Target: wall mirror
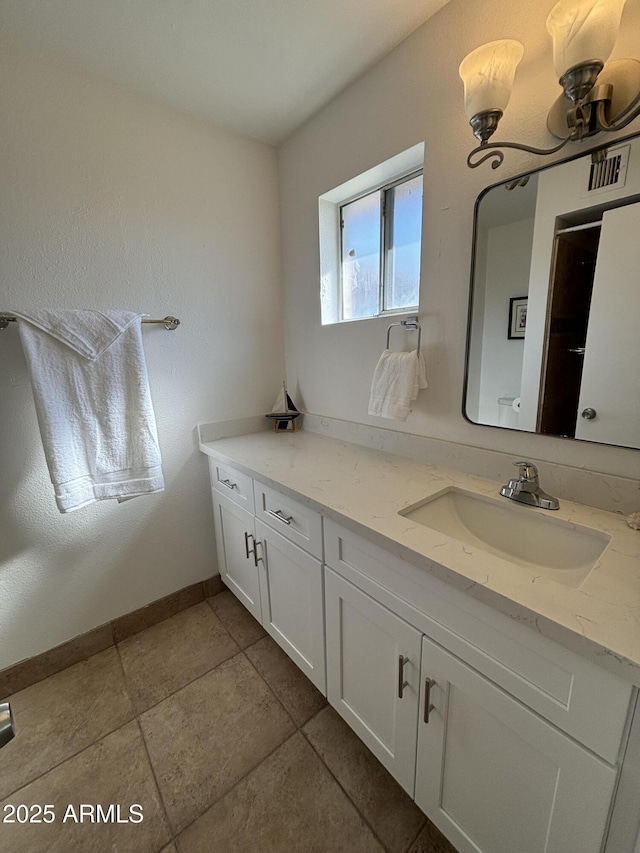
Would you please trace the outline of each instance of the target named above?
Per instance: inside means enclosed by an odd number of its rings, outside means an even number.
[[[486,189],[476,201],[471,289],[463,411],[466,418],[473,423],[640,449],[640,134]]]

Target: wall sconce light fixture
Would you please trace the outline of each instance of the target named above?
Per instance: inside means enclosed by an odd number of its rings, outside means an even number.
[[[605,65],[615,45],[625,0],[560,0],[547,17],[546,26],[553,39],[554,66],[563,91],[551,108],[547,121],[548,130],[563,141],[548,150],[511,142],[497,143],[488,141],[496,129],[510,98],[515,72],[524,52],[523,44],[514,40],[501,40],[488,43],[471,52],[461,63],[459,72],[464,84],[465,109],[474,133],[480,144],[468,155],[467,164],[472,169],[491,159],[492,168],[497,168],[504,160],[503,148],[512,148],[543,155],[555,153],[571,141],[579,141],[602,131],[618,131],[630,124],[640,113],[640,61],[633,59],[614,60]]]

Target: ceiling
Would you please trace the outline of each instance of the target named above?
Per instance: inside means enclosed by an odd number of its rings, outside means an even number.
[[[224,127],[276,145],[343,88],[403,40],[448,1],[444,0],[45,0],[0,0],[0,31],[2,39],[30,50],[42,51],[131,89],[202,117]]]

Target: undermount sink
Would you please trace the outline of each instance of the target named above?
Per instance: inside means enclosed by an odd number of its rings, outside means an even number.
[[[466,545],[501,558],[570,587],[579,587],[604,551],[611,538],[608,534],[559,519],[546,511],[518,505],[501,498],[495,499],[451,487],[418,504],[403,510],[400,514],[406,518],[444,534]]]

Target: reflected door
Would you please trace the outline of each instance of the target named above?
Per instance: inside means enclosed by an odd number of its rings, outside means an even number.
[[[638,347],[640,334],[640,202],[605,212],[603,216],[585,349],[584,364],[575,437],[580,439],[640,448],[640,389]],[[592,418],[583,417],[583,413],[590,414],[589,409],[596,413]]]

